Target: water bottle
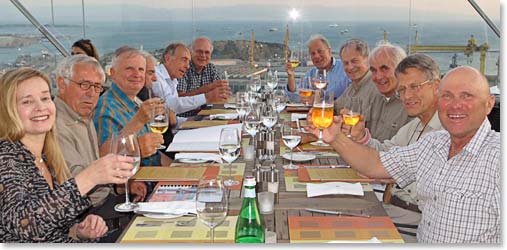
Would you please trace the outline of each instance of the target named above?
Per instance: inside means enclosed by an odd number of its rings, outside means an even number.
[[[244,180],[244,197],[240,212],[238,218],[235,230],[235,243],[265,243],[265,227],[263,218],[259,211],[258,206],[255,189],[256,183],[254,176],[246,176]]]

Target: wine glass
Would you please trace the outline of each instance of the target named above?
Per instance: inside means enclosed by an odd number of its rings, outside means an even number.
[[[327,86],[328,82],[326,69],[321,70],[323,71],[316,70],[315,73],[315,75],[313,79],[313,85],[318,89],[323,89]]]
[[[333,102],[334,98],[334,91],[318,90],[315,94],[314,102],[312,112],[312,117],[311,117],[313,125],[319,129],[319,137],[318,141],[310,143],[313,145],[318,146],[328,146],[328,144],[323,142],[322,137],[323,129],[327,128],[331,125],[333,121],[334,107]]]
[[[232,128],[223,128],[220,133],[219,146],[219,152],[223,160],[228,161],[229,173],[229,178],[224,183],[225,186],[232,186],[237,185],[240,183],[232,178],[232,162],[236,160],[239,156],[241,145],[241,138],[238,129]]]
[[[346,112],[342,114],[342,117],[345,124],[351,127],[347,136],[347,137],[351,138],[351,131],[353,126],[354,126],[359,122],[360,118],[362,104],[362,100],[358,97],[347,97],[345,101],[345,106]]]
[[[242,121],[244,120],[244,116],[246,115],[248,107],[248,94],[249,93],[240,91],[236,93],[236,112],[238,113],[240,121]]]
[[[169,126],[169,121],[167,111],[168,110],[164,109],[164,112],[160,114],[156,114],[156,110],[152,108],[152,117],[149,122],[148,124],[151,131],[151,132],[159,134],[164,134],[167,130]],[[166,147],[165,145],[161,144],[158,149],[165,149]]]
[[[137,135],[132,133],[130,134],[124,133],[126,134],[113,134],[111,144],[111,152],[118,155],[127,156],[134,158],[132,173],[134,174],[138,171],[140,164],[140,152]],[[119,212],[130,212],[138,208],[137,204],[130,202],[129,197],[128,179],[125,183],[125,196],[126,202],[115,206],[115,210]]]
[[[288,102],[288,98],[287,97],[283,92],[277,90],[276,92],[275,90],[274,100],[275,108],[278,114],[280,114],[286,107]]]
[[[256,76],[252,76],[248,85],[250,93],[251,92],[258,93],[260,91],[261,87],[261,80],[260,75],[254,75]]]
[[[273,90],[278,86],[278,82],[277,71],[274,71],[268,70],[266,74],[266,87],[267,85],[268,89]]]
[[[290,53],[290,57],[289,61],[291,64],[292,68],[296,68],[300,65],[300,61],[296,54],[292,49]]]
[[[268,128],[268,131],[271,131],[273,126],[277,123],[278,118],[278,114],[276,111],[275,107],[272,105],[266,104],[268,105],[263,105],[261,108],[261,118],[262,124]]]
[[[306,106],[310,106],[313,101],[313,98],[314,92],[312,88],[311,80],[312,79],[303,77],[301,81],[301,88],[299,88],[299,94],[301,103],[305,104]]]
[[[224,222],[227,215],[228,207],[228,202],[227,193],[220,177],[204,176],[199,180],[198,187],[196,193],[196,206],[197,216],[201,222],[210,228],[210,234],[211,242],[214,243],[214,229],[216,227]]]
[[[157,109],[152,109],[151,112],[151,118],[149,122],[148,123],[149,129],[150,127],[151,132],[159,134],[164,134],[167,130],[169,126],[169,116],[166,109],[164,107],[164,111],[162,113],[158,113]],[[161,94],[157,95],[153,90],[153,85],[152,88],[148,88],[148,94],[150,99],[153,98],[157,97],[159,98],[161,103],[163,104],[164,102],[164,89],[161,85]],[[165,149],[166,147],[165,145],[161,144],[158,149]]]
[[[284,165],[283,168],[286,169],[298,169],[298,166],[293,164],[292,160],[293,156],[293,148],[295,148],[301,141],[301,137],[297,128],[292,128],[291,124],[292,123],[288,121],[283,123],[282,130],[282,139],[285,145],[290,148],[290,164],[288,165]]]

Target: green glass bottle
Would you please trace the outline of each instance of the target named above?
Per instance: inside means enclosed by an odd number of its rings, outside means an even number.
[[[255,189],[256,183],[254,176],[246,176],[243,183],[244,187],[244,197],[241,209],[238,218],[235,231],[235,243],[265,243],[265,230],[264,221],[259,211],[257,201]]]

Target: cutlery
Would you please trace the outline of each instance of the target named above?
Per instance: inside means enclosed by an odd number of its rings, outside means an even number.
[[[349,216],[353,216],[369,218],[371,216],[367,214],[366,214],[351,212],[334,211],[330,210],[324,210],[318,209],[306,208],[305,210],[307,211],[326,214],[342,215]]]

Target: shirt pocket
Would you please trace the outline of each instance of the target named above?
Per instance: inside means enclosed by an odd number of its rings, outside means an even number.
[[[494,227],[495,216],[488,195],[483,192],[475,190],[465,190],[453,188],[447,188],[440,197],[441,211],[441,218],[445,224],[451,226],[449,229],[462,236],[467,241],[473,241],[477,240],[479,236],[484,234]]]

